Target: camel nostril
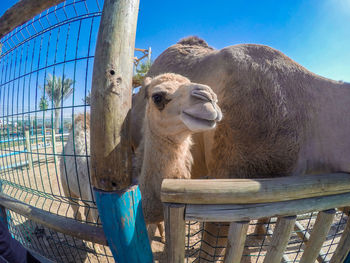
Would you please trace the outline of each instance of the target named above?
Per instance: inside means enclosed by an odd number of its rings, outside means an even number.
[[[191,94],[192,96],[205,101],[209,101],[209,102],[213,101],[213,99],[210,93],[203,89],[196,89],[191,92]]]

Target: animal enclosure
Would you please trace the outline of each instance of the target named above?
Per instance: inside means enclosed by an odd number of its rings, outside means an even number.
[[[114,262],[113,257],[108,247],[100,224],[96,222],[87,222],[84,216],[79,222],[72,210],[72,204],[79,205],[82,214],[84,207],[90,215],[96,207],[92,200],[81,200],[70,195],[70,189],[63,189],[60,167],[61,160],[70,157],[72,153],[65,153],[64,149],[69,133],[74,127],[74,120],[77,115],[86,116],[90,111],[90,95],[93,64],[98,29],[104,1],[67,1],[52,7],[40,13],[21,26],[1,38],[2,47],[0,62],[1,71],[0,98],[0,151],[1,205],[6,204],[8,225],[12,235],[26,247],[41,254],[48,259],[60,262]],[[84,154],[72,156],[75,164],[89,157],[88,149]]]
[[[0,73],[0,204],[3,219],[7,220],[8,227],[12,236],[33,252],[55,262],[115,262],[106,240],[101,223],[92,216],[98,212],[93,200],[83,197],[85,192],[77,175],[84,170],[90,180],[90,150],[87,145],[89,138],[89,129],[86,124],[90,114],[90,100],[97,36],[102,14],[103,0],[67,0],[47,9],[5,35],[1,39]],[[312,177],[298,183],[288,182],[288,188],[280,190],[277,185],[287,183],[276,179],[272,189],[262,181],[252,181],[253,188],[246,187],[246,180],[210,181],[206,180],[190,181],[164,181],[162,191],[165,213],[166,240],[168,247],[167,254],[158,232],[151,241],[154,260],[158,262],[241,262],[261,262],[308,262],[304,255],[317,253],[317,261],[340,263],[349,251],[349,227],[348,214],[334,209],[350,205],[350,182],[345,174],[328,176]],[[82,137],[83,154],[77,153],[78,143],[75,139],[78,118],[85,124],[80,130]],[[151,54],[151,49],[134,49],[142,59]],[[206,222],[214,222],[216,233],[209,233],[205,228]],[[206,245],[202,239],[205,234],[210,234],[212,242]],[[68,150],[67,142],[71,134],[73,142],[72,148]],[[254,229],[259,223],[264,232],[254,233]],[[72,176],[77,183],[73,186],[67,176]],[[271,218],[263,223],[256,220],[265,217]],[[89,182],[87,191],[93,191]],[[68,165],[74,168],[67,173]],[[229,230],[227,237],[223,229]],[[283,198],[277,197],[284,191]],[[244,189],[238,192],[233,189]],[[259,189],[267,189],[265,193]]]
[[[190,262],[317,262],[343,262],[349,251],[349,225],[348,214],[336,210],[335,207],[345,207],[349,202],[349,178],[347,174],[328,174],[330,175],[305,176],[296,180],[292,178],[245,180],[236,179],[228,180],[212,180],[210,184],[203,180],[184,180],[180,181],[172,179],[164,180],[162,187],[162,201],[165,202],[167,233],[167,241],[170,246],[168,261],[181,262],[185,259]],[[216,232],[209,233],[212,238],[209,245],[199,241],[208,232],[205,228],[205,222],[215,222]],[[254,232],[256,227],[262,227],[263,231],[258,233]],[[256,219],[270,218],[262,223]],[[321,194],[319,189],[324,190]]]

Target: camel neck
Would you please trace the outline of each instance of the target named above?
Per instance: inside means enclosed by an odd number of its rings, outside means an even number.
[[[159,135],[150,129],[149,125],[146,125],[144,132],[145,132],[144,149],[144,159],[141,171],[153,173],[157,171],[159,178],[188,178],[190,173],[190,167],[188,167],[189,162],[192,163],[192,156],[190,150],[192,143],[191,135],[187,134],[181,135],[176,139]]]
[[[170,142],[166,139],[162,139],[158,136],[150,131],[147,124],[144,128],[143,154],[143,158],[141,172],[139,179],[139,183],[142,196],[142,205],[145,219],[147,223],[155,223],[163,220],[163,216],[162,209],[158,209],[162,206],[160,195],[162,180],[166,178],[177,178],[179,179],[190,178],[190,173],[192,162],[192,156],[190,152],[190,148],[192,143],[191,136],[187,136],[182,143],[176,143]]]

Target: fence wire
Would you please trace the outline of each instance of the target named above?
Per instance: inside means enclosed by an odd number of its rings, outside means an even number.
[[[90,154],[88,146],[76,153],[76,142],[70,145],[66,144],[70,130],[74,132],[74,121],[77,116],[88,116],[90,111],[90,95],[94,55],[103,2],[103,0],[68,0],[43,12],[5,36],[1,40],[0,71],[0,177],[2,188],[2,193],[48,212],[95,225],[101,225],[97,220],[92,220],[90,215],[97,211],[94,203],[91,198],[86,198],[82,192],[76,193],[70,183],[75,182],[80,190],[78,174],[83,169],[89,179],[89,168],[86,164]],[[56,232],[10,210],[8,214],[8,221],[11,234],[25,246],[57,262],[114,262],[109,248],[77,239],[71,236]],[[85,129],[81,135],[86,142],[89,135],[89,131]],[[77,207],[83,216],[79,218],[72,208]],[[68,173],[66,169],[68,161],[74,169]],[[65,181],[61,179],[68,176],[76,179]],[[86,165],[85,170],[78,165],[82,163]],[[71,150],[64,149],[70,146]],[[82,214],[84,207],[86,212]]]
[[[87,193],[91,188],[86,191],[78,177],[78,173],[85,173],[89,179],[89,130],[85,122],[89,119],[90,105],[90,94],[94,54],[103,3],[103,0],[69,0],[47,10],[13,31],[1,39],[0,72],[0,187],[1,193],[51,213],[91,224],[100,226],[99,221],[92,216],[96,211],[96,206]],[[7,218],[11,234],[26,247],[43,255],[57,262],[115,262],[108,247],[81,240],[55,231],[12,211],[8,211]],[[195,222],[187,222],[186,239],[186,262],[220,262],[224,260],[224,247],[219,240],[225,240],[228,224],[221,224],[216,233],[209,233],[216,242],[204,245],[202,238],[205,232],[203,223]],[[250,222],[242,262],[262,262],[270,243],[276,220],[274,217],[264,224],[265,233],[259,236],[253,232],[258,222]],[[308,236],[312,229],[317,213],[298,216],[297,223],[283,258],[284,262],[299,262]],[[329,262],[342,234],[347,218],[343,213],[338,212],[320,254],[320,262]],[[157,236],[152,243],[155,259],[165,263],[164,245]],[[76,121],[79,115],[84,127],[80,127],[80,142],[74,140],[77,123]],[[70,130],[73,143],[68,144]],[[67,180],[68,176],[75,179]]]
[[[229,224],[225,223],[217,223],[218,229],[218,233],[210,233],[216,241],[207,246],[203,246],[203,236],[205,232],[204,223],[198,222],[188,221],[186,227],[186,257],[185,262],[224,262],[225,251],[226,245],[220,245],[220,239],[227,240],[227,234],[223,230],[228,228]],[[271,218],[266,222],[262,223],[256,220],[250,222],[241,263],[262,263],[269,247],[276,222],[276,218]],[[318,212],[301,215],[298,215],[296,223],[287,247],[285,251],[281,262],[288,263],[292,263],[299,262],[303,253],[308,238],[312,231]],[[344,213],[337,211],[330,230],[319,254],[318,258],[318,262],[329,262],[334,253],[344,229],[348,218]],[[263,226],[266,233],[255,233],[256,226]]]

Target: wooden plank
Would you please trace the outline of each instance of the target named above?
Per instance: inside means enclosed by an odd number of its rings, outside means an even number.
[[[268,239],[272,238],[270,237],[273,236],[273,231],[271,229],[267,229],[264,225],[263,228],[265,232],[266,233],[270,236],[266,236],[267,240]],[[291,259],[285,254],[283,254],[282,259],[282,263],[284,263],[287,262],[285,263],[291,262]],[[271,219],[270,222],[272,221]],[[297,221],[296,222],[297,224]]]
[[[138,186],[134,186],[125,191],[115,192],[109,192],[94,190],[96,202],[107,240],[116,262],[145,263],[153,262],[153,257],[149,242],[146,226],[143,216],[141,200],[141,194]]]
[[[297,221],[296,221],[294,229],[295,229],[296,233],[299,237],[300,239],[304,241],[305,244],[309,241],[310,237],[310,235],[304,227]],[[319,263],[323,263],[326,262],[326,257],[320,252],[317,258],[317,260]],[[299,219],[297,216],[297,220]]]
[[[25,137],[26,151],[28,152],[27,155],[28,164],[29,170],[32,170],[33,166],[33,163],[31,149],[32,149],[31,146],[29,131],[30,130],[26,130],[25,133]]]
[[[301,259],[300,258],[300,263],[306,263],[315,262],[319,255],[319,253],[330,229],[332,223],[336,212],[335,209],[329,209],[331,210],[321,211],[318,215],[316,221],[309,239],[306,243],[305,249]]]
[[[184,219],[185,205],[171,204],[164,204],[165,229],[166,239],[167,258],[167,262],[176,263],[183,263],[185,255],[185,221]]]
[[[107,244],[102,228],[79,222],[73,219],[64,217],[56,214],[51,213],[41,209],[36,208],[4,194],[0,192],[0,204],[5,207],[17,213],[22,215],[28,219],[43,225],[55,231],[75,237],[81,239],[104,245],[108,245]]]
[[[23,24],[45,10],[60,3],[65,0],[20,0],[5,12],[0,18],[0,39],[15,28]]]
[[[284,252],[288,244],[288,242],[292,233],[296,219],[296,216],[290,216],[288,217],[282,217],[278,218],[271,242],[264,260],[265,263],[280,263],[282,259],[283,255]]]
[[[330,261],[330,263],[339,263],[344,262],[347,258],[347,257],[350,252],[350,221],[349,216],[347,222],[347,223],[343,233],[335,251]]]
[[[350,175],[343,173],[337,173],[335,174],[311,175],[295,177],[272,178],[258,179],[237,179],[191,180],[165,179],[162,184],[161,193],[162,202],[193,204],[224,204],[257,203],[273,202],[322,196],[350,192]]]
[[[131,108],[132,96],[132,82],[134,49],[139,0],[105,0],[99,30],[95,55],[93,73],[91,99],[91,146],[92,184],[98,189],[108,191],[121,190],[126,188],[131,185],[131,173],[132,169],[129,124],[129,112]]]
[[[242,222],[231,222],[228,235],[228,240],[225,255],[224,262],[227,263],[235,263],[240,262],[242,257],[248,229],[249,225],[249,221],[244,221]]]
[[[297,200],[287,201],[272,203],[250,204],[244,205],[240,204],[236,205],[232,204],[220,205],[202,205],[192,204],[186,205],[186,210],[185,219],[188,220],[212,222],[222,222],[243,221],[280,216],[287,216],[331,209],[335,207],[340,207],[349,206],[350,202],[350,193],[336,195],[316,197]]]

